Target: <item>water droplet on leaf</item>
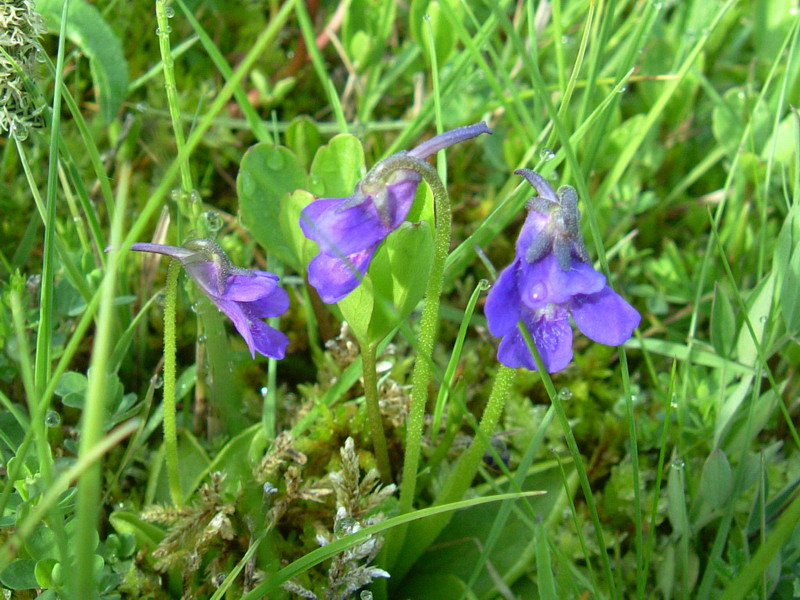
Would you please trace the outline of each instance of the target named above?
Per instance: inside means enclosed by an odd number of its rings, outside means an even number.
[[[208,230],[212,233],[215,233],[221,230],[224,224],[222,217],[215,211],[205,211],[204,216]]]
[[[685,461],[681,458],[679,457],[675,457],[671,462],[671,467],[674,469],[678,470],[682,470],[685,466]]]
[[[563,401],[567,401],[571,400],[573,396],[573,393],[569,388],[565,387],[558,392],[559,399]]]
[[[551,148],[545,147],[540,150],[540,158],[545,161],[549,161],[555,158],[555,154]]]
[[[275,170],[279,170],[283,168],[285,163],[284,158],[281,152],[277,150],[272,151],[267,160],[267,165],[270,169]]]
[[[171,6],[167,6],[165,10],[165,15],[166,13],[167,18],[173,18],[175,14],[174,8]]]
[[[348,517],[344,517],[344,518],[337,520],[334,526],[334,534],[337,538],[341,538],[356,532],[361,528],[355,519]]]
[[[46,415],[45,420],[45,425],[50,428],[54,428],[60,425],[61,421],[61,415],[55,411],[49,410]]]

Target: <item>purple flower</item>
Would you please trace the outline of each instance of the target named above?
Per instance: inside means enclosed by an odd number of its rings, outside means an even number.
[[[520,319],[526,324],[548,373],[557,372],[565,368],[572,359],[572,333],[569,316],[586,336],[599,343],[617,346],[629,339],[640,321],[639,313],[607,285],[605,276],[592,268],[582,239],[579,226],[580,214],[577,208],[577,196],[573,187],[563,186],[556,193],[542,177],[533,171],[522,169],[515,172],[526,178],[541,195],[528,200],[529,213],[518,238],[515,259],[501,274],[487,297],[485,312],[491,334],[502,338],[498,351],[498,360],[509,368],[523,367],[536,371],[534,359],[518,327]]]
[[[189,241],[184,247],[147,243],[133,243],[131,250],[156,253],[169,256],[179,261],[193,280],[222,312],[228,316],[249,347],[252,357],[257,352],[270,358],[283,359],[289,341],[286,335],[265,323],[262,319],[282,315],[289,308],[289,298],[287,292],[278,286],[278,276],[265,271],[241,269],[232,265],[227,256],[213,241],[202,239]]]
[[[305,236],[319,245],[319,254],[308,264],[308,280],[319,293],[323,301],[330,304],[340,301],[359,285],[379,244],[405,220],[412,206],[418,185],[422,177],[412,166],[414,160],[419,161],[450,145],[491,131],[484,122],[449,131],[430,139],[410,151],[396,155],[411,158],[402,168],[387,167],[388,160],[377,164],[357,185],[353,195],[341,198],[321,198],[309,204],[301,213],[300,226]]]

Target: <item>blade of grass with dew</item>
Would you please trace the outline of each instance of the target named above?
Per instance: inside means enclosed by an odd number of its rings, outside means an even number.
[[[546,369],[530,332],[525,324],[521,322],[518,326],[533,357],[545,388],[553,406],[579,476],[580,482],[595,531],[600,550],[599,554],[612,599],[617,597],[616,585],[607,551],[603,533],[595,501],[585,468],[560,397],[556,392],[549,374]]]
[[[115,315],[114,298],[120,253],[111,253],[100,288],[102,298],[95,332],[86,398],[82,416],[80,432],[79,458],[89,455],[101,441],[105,417],[106,391]],[[97,588],[94,570],[94,538],[96,534],[101,507],[99,503],[102,478],[99,464],[93,464],[83,473],[79,483],[76,501],[76,526],[74,542],[75,564],[74,596],[80,598],[92,598]],[[122,239],[125,211],[130,182],[131,166],[124,164],[118,175],[118,192],[115,204],[117,209],[112,227],[111,242],[115,247]]]

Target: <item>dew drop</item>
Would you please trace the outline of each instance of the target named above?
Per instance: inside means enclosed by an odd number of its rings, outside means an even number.
[[[563,401],[567,401],[571,400],[573,396],[573,393],[569,388],[565,387],[560,389],[558,393],[559,399]]]
[[[205,343],[207,340],[207,336],[206,334],[202,334],[198,336],[197,341],[200,343]]]
[[[173,18],[175,14],[174,8],[171,6],[167,6],[165,9],[165,13],[168,19],[169,18]]]
[[[545,147],[540,150],[540,158],[545,161],[549,161],[555,158],[555,154],[551,148]]]
[[[678,457],[675,457],[671,462],[671,467],[676,470],[682,470],[685,466],[685,462],[682,458]]]
[[[175,188],[170,191],[170,199],[174,202],[178,202],[181,200],[183,193],[181,189],[179,188]]]
[[[486,279],[481,279],[478,283],[478,287],[483,291],[488,291],[491,287],[491,283]]]
[[[26,286],[29,291],[37,293],[41,285],[42,278],[41,274],[34,274],[29,276],[26,280]]]
[[[677,394],[673,394],[670,404],[671,408],[675,409],[679,406]]]
[[[430,22],[432,18],[431,19],[431,15],[426,13],[423,17],[423,20],[427,22]]]
[[[284,167],[285,161],[283,156],[281,152],[276,150],[271,152],[267,160],[267,166],[272,170],[280,170]]]
[[[28,137],[28,130],[26,126],[13,123],[10,132],[14,138],[18,141],[25,141]]]
[[[204,216],[208,230],[212,233],[215,233],[221,230],[224,224],[222,217],[215,211],[208,210],[204,214]]]
[[[272,496],[278,493],[278,489],[270,482],[266,482],[263,486],[263,493],[264,501],[266,502],[270,501]]]
[[[334,526],[334,534],[337,538],[341,538],[356,532],[361,528],[355,519],[348,517],[344,517],[344,518],[337,520]]]
[[[171,27],[172,26],[167,26],[165,30],[166,35],[167,34],[170,34],[172,30]]]
[[[260,393],[262,397],[266,397],[268,395],[269,389],[267,386],[263,386],[260,390]]]
[[[151,377],[151,383],[155,389],[159,389],[163,387],[164,381],[162,376],[158,374],[156,374]]]
[[[212,582],[215,588],[217,589],[222,585],[225,580],[227,576],[226,573],[217,573],[219,574],[215,575]]]
[[[136,110],[141,113],[145,112],[148,108],[149,108],[147,103],[145,102],[139,102],[134,105],[135,110]]]
[[[768,319],[769,318],[765,315],[766,316],[761,316],[759,320],[760,320],[761,323],[767,323]]]
[[[199,191],[195,189],[193,189],[189,194],[189,202],[193,204],[199,203],[201,200],[201,196]]]
[[[628,88],[626,87],[628,86],[622,86],[618,91],[617,93],[621,94],[626,92]]]
[[[45,417],[45,425],[50,428],[54,428],[59,426],[61,422],[61,415],[55,411],[49,410]]]
[[[195,302],[190,305],[190,310],[193,312],[197,313],[199,309],[199,303],[197,302]]]
[[[631,394],[631,402],[632,404],[636,404],[639,400],[638,396],[635,394]]]
[[[161,30],[158,26],[155,31],[156,35],[159,36],[161,35]]]
[[[373,600],[373,593],[368,590],[364,590],[360,592],[360,600]]]

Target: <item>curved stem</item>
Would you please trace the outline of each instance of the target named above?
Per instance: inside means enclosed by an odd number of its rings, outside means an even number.
[[[425,161],[403,154],[398,154],[381,163],[391,166],[394,162],[401,168],[408,168],[412,163],[432,190],[436,217],[433,261],[431,267],[420,325],[420,329],[417,346],[417,358],[412,375],[412,387],[411,406],[407,424],[406,444],[400,500],[400,513],[406,512],[411,509],[416,488],[416,480],[421,452],[422,433],[424,422],[424,413],[428,397],[428,387],[432,372],[432,355],[437,331],[440,303],[445,265],[450,243],[451,215],[450,201],[445,187],[434,168]]]
[[[392,475],[388,451],[379,404],[376,364],[376,344],[363,344],[359,342],[361,347],[363,382],[370,429],[373,440],[373,446],[378,467],[382,479],[385,484],[391,483]]]
[[[179,469],[177,439],[175,386],[176,380],[176,307],[178,278],[180,271],[177,261],[171,261],[168,269],[164,310],[164,358],[163,375],[164,379],[163,390],[163,419],[167,474],[170,492],[173,503],[176,507],[180,507],[182,503],[182,494]]]

